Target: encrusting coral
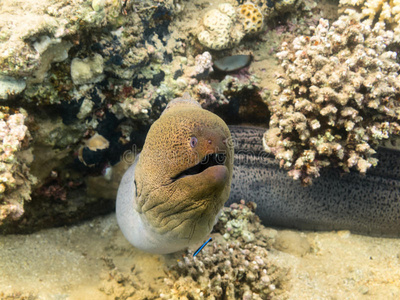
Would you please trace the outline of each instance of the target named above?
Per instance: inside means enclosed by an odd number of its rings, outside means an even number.
[[[305,0],[283,0],[279,1],[261,0],[255,0],[251,1],[238,1],[241,5],[236,6],[229,3],[223,3],[205,13],[199,21],[197,32],[197,36],[198,40],[203,46],[213,50],[223,50],[232,48],[238,45],[245,36],[250,36],[255,34],[261,32],[268,20],[278,16],[297,11],[309,11],[316,5],[315,1]]]
[[[238,44],[245,34],[241,23],[237,21],[237,15],[235,7],[227,3],[222,3],[218,7],[207,12],[202,19],[201,24],[200,31],[198,35],[198,39],[201,44],[211,49],[218,50],[226,49]]]
[[[400,131],[399,121],[400,117],[400,77],[398,73],[400,66],[396,61],[396,53],[387,49],[394,39],[393,31],[385,30],[384,24],[378,21],[373,28],[366,23],[361,23],[342,16],[329,27],[328,20],[321,19],[312,37],[300,36],[294,39],[292,43],[283,43],[281,51],[277,55],[286,73],[278,76],[277,83],[281,86],[269,103],[272,115],[269,130],[265,133],[264,142],[266,150],[272,152],[283,167],[290,169],[289,175],[296,179],[300,179],[304,185],[311,184],[313,177],[317,177],[321,168],[331,165],[340,167],[348,172],[353,166],[363,174],[372,166],[377,165],[377,159],[373,157],[374,149],[384,139],[388,139],[391,134],[398,135]]]
[[[250,2],[246,2],[245,4],[235,7],[228,3],[221,4],[216,8],[209,11],[205,14],[200,23],[200,31],[198,35],[199,42],[204,46],[214,50],[221,50],[230,48],[238,44],[246,34],[252,34],[260,31],[264,25],[262,11],[254,4]]]

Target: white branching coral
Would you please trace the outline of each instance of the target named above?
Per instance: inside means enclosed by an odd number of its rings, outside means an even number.
[[[321,19],[312,37],[302,36],[295,38],[291,44],[283,43],[281,51],[277,55],[285,71],[277,80],[280,88],[269,103],[272,114],[270,126],[264,137],[264,144],[267,150],[271,151],[294,179],[299,179],[306,185],[311,183],[313,178],[319,176],[319,168],[331,165],[340,167],[347,172],[353,166],[363,174],[372,166],[377,165],[377,160],[373,157],[374,149],[383,139],[387,139],[391,134],[400,135],[400,77],[399,72],[400,66],[396,61],[396,53],[386,49],[394,41],[394,32],[384,30],[384,25],[378,22],[372,29],[368,24],[342,17],[330,27],[328,21]]]
[[[274,299],[284,295],[281,288],[287,274],[287,270],[275,266],[271,261],[266,247],[268,238],[263,230],[259,220],[254,212],[256,205],[251,202],[245,204],[243,199],[240,204],[234,203],[229,207],[224,207],[221,217],[215,228],[216,231],[223,235],[224,239],[216,239],[210,243],[194,258],[192,250],[188,250],[185,256],[175,265],[171,267],[164,281],[169,289],[160,295],[162,299],[251,299],[257,300],[266,299]]]
[[[365,20],[370,25],[374,25],[374,22],[384,22],[387,29],[393,30],[395,34],[395,41],[398,42],[400,41],[400,0],[340,0],[340,5],[343,9],[345,13],[358,20]]]

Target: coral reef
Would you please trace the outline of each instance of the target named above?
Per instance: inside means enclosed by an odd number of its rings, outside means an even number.
[[[108,295],[125,299],[132,297],[151,299],[247,299],[285,299],[285,292],[283,288],[286,281],[288,270],[284,268],[279,268],[271,262],[266,247],[270,247],[274,242],[276,232],[266,229],[260,222],[254,211],[256,207],[255,203],[242,201],[233,204],[229,207],[225,207],[212,235],[213,241],[208,244],[193,258],[193,250],[187,250],[183,253],[174,254],[174,259],[167,263],[165,270],[165,276],[153,286],[141,278],[140,273],[132,271],[136,268],[130,268],[125,272],[117,268],[113,262],[113,258],[104,258],[105,263],[109,270],[105,276],[100,289]],[[246,239],[249,234],[254,237],[250,240]]]
[[[257,5],[251,2],[247,2],[236,7],[228,3],[219,4],[217,8],[209,10],[200,21],[200,25],[197,37],[199,42],[206,47],[215,50],[220,50],[232,48],[240,43],[244,36],[260,32],[264,24],[264,16],[271,16],[273,9],[269,7],[264,3],[260,3]]]
[[[29,166],[33,159],[32,153],[27,150],[30,136],[27,126],[24,124],[25,120],[25,115],[21,112],[13,110],[7,107],[2,106],[0,109],[0,197],[0,226],[7,222],[18,220],[24,213],[24,202],[31,200],[31,186],[36,182],[36,178],[29,173]]]
[[[49,52],[46,53],[47,48],[52,48],[51,46],[61,42],[61,38],[70,35],[75,34],[80,28],[80,21],[98,26],[106,15],[100,13],[94,12],[87,1],[79,0],[72,3],[65,1],[35,1],[35,7],[28,3],[24,6],[25,14],[20,16],[18,13],[21,8],[21,2],[2,3],[2,12],[0,24],[2,28],[0,39],[0,67],[4,74],[18,78],[31,74],[36,70],[40,69],[43,60],[46,65],[48,61],[46,57]],[[48,33],[52,33],[52,37],[47,36]],[[29,25],[25,23],[29,18]],[[78,15],[79,19],[75,17]]]
[[[209,82],[202,80],[194,86],[195,98],[203,105],[201,106],[211,108],[217,105],[217,106],[226,104],[230,103],[230,100],[242,92],[249,90],[253,90],[258,91],[259,87],[259,78],[244,71],[241,73],[230,75],[226,75],[223,80],[219,81],[213,81]]]
[[[190,299],[270,299],[275,296],[276,286],[281,278],[279,270],[268,262],[268,252],[263,248],[255,245],[249,244],[242,246],[238,243],[232,242],[225,245],[215,243],[203,249],[197,256],[193,258],[190,251],[177,265],[173,267],[168,279],[164,279],[170,290],[161,294],[161,299],[182,299],[181,296]]]
[[[292,0],[277,0],[279,1],[274,1],[274,8],[279,11],[281,12],[285,12],[289,11],[295,7],[297,3],[297,5],[302,1]]]
[[[213,50],[221,50],[233,48],[238,45],[245,36],[251,36],[262,31],[266,21],[286,13],[291,13],[297,11],[309,11],[316,6],[315,1],[305,0],[291,0],[273,1],[257,0],[252,2],[248,1],[238,6],[235,6],[229,3],[223,3],[205,13],[203,17],[199,21],[199,27],[196,31],[198,40],[203,46]]]
[[[204,16],[201,21],[200,31],[198,35],[198,39],[201,44],[211,49],[218,50],[227,49],[238,44],[244,36],[243,24],[237,20],[236,8],[227,3],[219,4],[218,8],[208,11]]]
[[[385,49],[394,41],[393,31],[385,31],[383,23],[378,23],[372,28],[367,24],[341,17],[329,27],[328,20],[321,19],[312,37],[300,36],[294,39],[292,43],[283,43],[281,51],[277,55],[286,73],[278,76],[277,82],[280,87],[269,104],[272,115],[269,128],[264,137],[265,149],[273,153],[283,167],[290,169],[289,174],[295,179],[300,179],[304,185],[311,184],[313,178],[319,176],[320,167],[337,166],[348,172],[353,166],[363,174],[369,168],[377,164],[377,159],[373,157],[374,149],[383,140],[400,133],[400,106],[398,100],[400,96],[400,66],[396,61],[396,53]]]
[[[255,0],[251,1],[247,1],[242,5],[246,5],[248,4],[253,5],[258,8],[262,15],[264,20],[271,19],[277,16],[281,16],[287,13],[292,13],[302,11],[309,11],[317,5],[316,1],[306,0],[273,0],[275,1],[267,0]]]
[[[0,13],[0,98],[5,100],[4,105],[24,108],[29,116],[27,125],[34,141],[30,143],[35,159],[30,166],[30,172],[38,181],[32,192],[32,200],[23,208],[30,213],[6,228],[4,232],[29,231],[57,224],[66,224],[112,209],[118,177],[117,164],[125,152],[137,153],[140,149],[149,126],[160,114],[170,100],[188,92],[205,107],[237,122],[244,120],[254,122],[247,112],[257,110],[257,105],[267,93],[260,83],[262,77],[272,53],[263,54],[263,44],[274,46],[281,38],[262,35],[267,20],[280,12],[273,7],[282,1],[259,0],[250,2],[229,0],[223,5],[213,4],[207,9],[208,4],[197,1],[156,0],[136,1],[97,0],[89,1],[25,0],[2,3]],[[233,50],[204,52],[204,47],[197,42],[198,23],[194,21],[205,8],[204,13],[217,6],[220,13],[227,17],[233,26],[226,37],[233,46],[236,35],[244,36],[246,23],[249,37]],[[213,72],[213,61],[236,54],[241,55],[243,63],[233,65],[229,60],[221,66],[231,74]],[[108,148],[92,151],[85,144],[97,134],[103,136],[109,143]],[[254,51],[263,56],[263,62],[257,61],[258,75],[250,64]],[[286,11],[291,13],[308,1],[291,1]],[[264,109],[257,111],[262,124],[267,121],[266,105],[262,103]],[[97,180],[105,182],[101,194],[94,184],[86,184]],[[244,9],[245,15],[241,15],[240,8]]]
[[[214,230],[223,235],[226,242],[220,241],[217,236],[215,241],[205,247],[197,256],[193,258],[193,253],[190,249],[178,263],[170,268],[169,276],[164,280],[169,288],[169,292],[162,292],[161,299],[180,299],[185,296],[189,299],[269,299],[273,298],[278,299],[282,294],[280,288],[287,271],[276,267],[269,262],[268,252],[265,248],[273,239],[260,223],[258,217],[253,213],[257,206],[252,201],[246,204],[243,200],[239,203],[234,203],[229,207],[225,207],[219,220]]]
[[[254,233],[258,233],[260,230],[260,222],[258,218],[254,213],[256,209],[256,204],[253,202],[248,202],[246,206],[245,201],[241,201],[241,203],[234,203],[229,206],[229,208],[224,208],[219,219],[218,225],[216,226],[217,230],[223,234],[224,239],[228,240],[233,239],[239,240],[245,243],[254,242],[256,239]]]
[[[396,42],[400,42],[400,1],[398,0],[340,0],[339,4],[342,10],[352,18],[358,20],[365,20],[367,24],[374,26],[376,22],[384,22],[387,29],[390,29],[394,31],[394,39]]]
[[[245,34],[251,33],[255,33],[261,30],[263,26],[263,18],[261,10],[252,3],[250,2],[246,2],[246,3],[239,6],[238,9],[238,15],[239,19],[243,25]]]
[[[21,205],[12,207],[20,216],[26,208],[31,211],[22,218],[7,218],[1,232],[14,232],[20,230],[32,230],[62,222],[71,222],[76,218],[84,218],[98,210],[111,210],[113,200],[86,196],[86,188],[82,183],[84,177],[110,174],[109,169],[120,160],[120,155],[134,143],[140,147],[141,135],[133,131],[141,125],[142,120],[149,122],[150,108],[156,99],[151,97],[162,78],[152,81],[160,72],[166,48],[158,37],[164,34],[159,28],[168,26],[165,20],[170,21],[170,15],[180,9],[169,0],[160,5],[152,1],[141,2],[108,0],[104,1],[57,1],[27,0],[1,4],[0,19],[1,32],[0,37],[0,98],[8,101],[4,104],[25,108],[29,117],[29,130],[33,139],[31,150],[35,158],[31,166],[32,178],[27,178],[28,162],[24,170],[16,169],[25,179],[26,192],[22,192],[19,178],[15,185],[21,199],[31,200],[26,207],[21,200],[10,201]],[[97,134],[110,141],[109,149],[94,151],[84,147],[86,141]],[[34,176],[39,180],[31,194],[31,180]],[[2,215],[10,215],[3,206]],[[7,193],[14,189],[5,185]],[[148,30],[144,37],[144,22]],[[130,131],[122,130],[129,125]],[[8,195],[3,199],[12,199]]]

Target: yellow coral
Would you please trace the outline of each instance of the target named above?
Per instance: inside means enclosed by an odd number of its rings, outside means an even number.
[[[400,21],[400,0],[340,0],[340,6],[347,8],[352,8],[362,12],[358,16],[360,20],[367,18],[371,24],[374,20],[378,20],[384,22],[388,25],[393,25],[398,26],[398,21]],[[346,13],[353,12],[348,10],[347,10]]]
[[[397,2],[399,1],[387,0],[376,0],[374,1],[366,1],[362,10],[362,13],[363,17],[368,17],[371,22],[373,21],[376,16],[379,16],[379,21],[387,21],[392,22],[392,8],[394,11],[395,7],[395,3],[393,2]]]
[[[387,29],[394,31],[394,38],[395,42],[400,42],[400,0],[340,0],[340,6],[344,9],[342,10],[352,18],[360,21],[365,20],[369,25],[373,25],[377,21],[384,23]]]
[[[243,23],[245,33],[254,33],[260,31],[263,25],[263,16],[259,8],[254,5],[253,3],[249,2],[246,3],[238,7],[238,14]]]

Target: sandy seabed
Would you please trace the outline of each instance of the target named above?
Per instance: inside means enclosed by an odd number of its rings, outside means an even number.
[[[44,230],[30,235],[12,235],[0,237],[0,299],[116,299],[116,295],[104,292],[104,285],[110,275],[110,260],[112,266],[125,273],[134,272],[139,285],[152,289],[155,294],[165,278],[166,267],[176,261],[176,256],[172,255],[163,256],[148,254],[134,248],[125,240],[116,223],[115,215],[111,214],[75,226]],[[290,245],[291,241],[287,240],[288,251],[269,250],[269,258],[275,265],[290,269],[285,287],[288,299],[400,299],[400,239],[377,238],[355,235],[345,232],[313,233],[299,233],[307,239],[311,247],[311,252],[301,256],[291,249],[295,249],[297,245]],[[141,299],[140,293],[128,299]]]

